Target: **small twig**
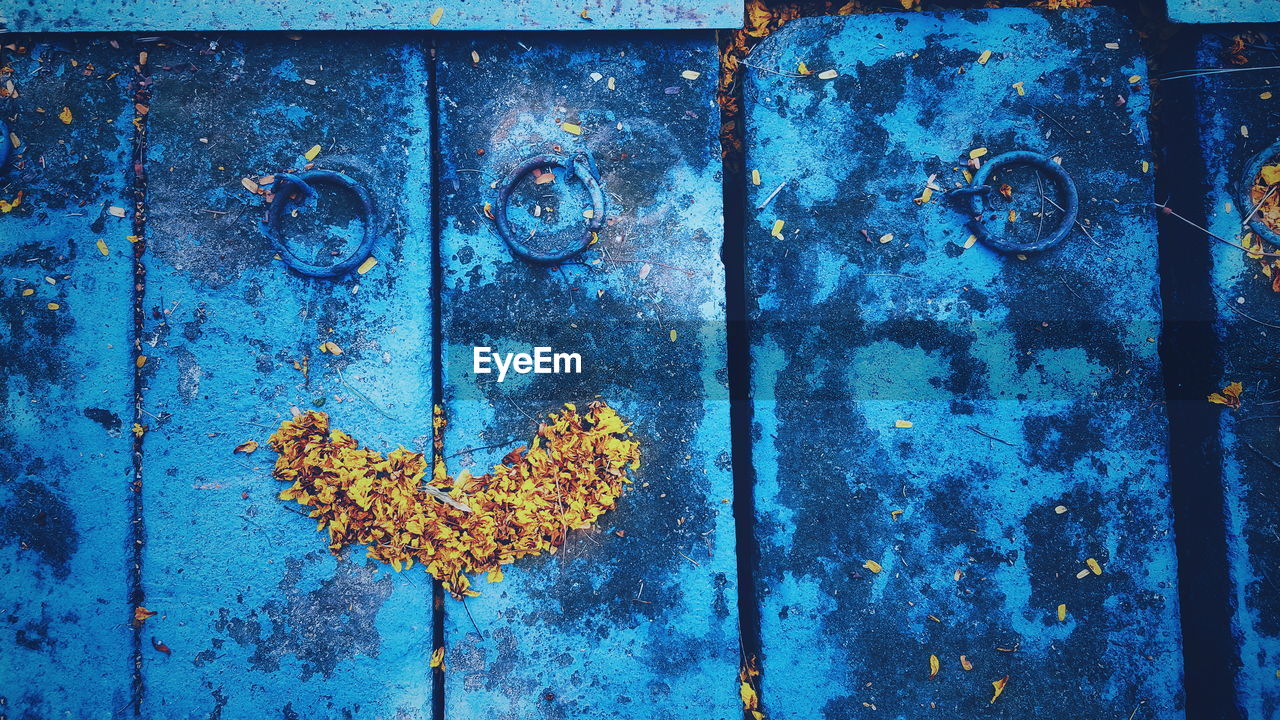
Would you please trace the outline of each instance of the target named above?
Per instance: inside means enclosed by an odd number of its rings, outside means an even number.
[[[695,566],[701,567],[699,563],[687,555],[677,550],[675,552],[690,562]]]
[[[1207,75],[1264,70],[1273,70],[1280,69],[1280,66],[1255,66],[1257,67],[1234,68],[1194,68],[1183,70],[1174,71],[1158,77],[1162,80],[1169,80],[1184,79]]]
[[[764,209],[785,186],[789,181],[785,180],[775,188],[764,201],[759,204],[756,209],[759,210]]]
[[[1245,441],[1245,446],[1274,467],[1280,470],[1280,462],[1257,449],[1251,442]]]
[[[1275,192],[1278,186],[1272,185],[1263,197],[1253,208],[1250,213],[1246,216],[1242,222],[1242,227],[1247,226],[1249,222],[1262,206]]]
[[[1008,446],[1015,447],[1014,443],[1012,443],[1003,439],[990,434],[983,431],[976,426],[971,425],[967,428],[978,434],[991,440],[999,442]]]
[[[1226,303],[1227,307],[1241,315],[1247,319],[1264,326],[1275,329],[1280,329],[1280,325],[1271,324],[1257,319],[1245,313],[1237,308],[1234,304]]]
[[[349,389],[363,400],[371,407],[386,418],[393,421],[397,419],[384,411],[375,404],[365,395],[359,390],[346,381],[342,373],[340,368],[335,368],[337,374],[343,384]]]
[[[1174,211],[1165,204],[1159,203],[1153,203],[1155,207],[1160,208],[1163,212],[1172,216],[1188,224],[1206,234],[1210,237],[1220,242],[1236,248],[1250,254],[1265,257],[1280,258],[1280,253],[1275,253],[1252,250],[1241,245],[1233,242],[1216,234]]]

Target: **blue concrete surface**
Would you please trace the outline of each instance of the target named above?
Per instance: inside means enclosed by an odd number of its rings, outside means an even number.
[[[748,186],[747,244],[760,600],[764,707],[770,718],[916,718],[936,713],[961,717],[1180,718],[1181,661],[1162,386],[1157,352],[1160,318],[1149,162],[1147,77],[1136,36],[1115,12],[1103,9],[1053,13],[1008,9],[945,14],[891,14],[793,21],[753,50],[746,80],[747,171],[760,171],[761,183]],[[1025,149],[1059,157],[1081,193],[1080,227],[1053,251],[1021,258],[966,244],[965,217],[937,191],[923,197],[930,176],[942,191],[964,185],[961,167],[979,147],[996,154]],[[996,197],[987,227],[1028,242],[1052,231],[1056,191],[1025,169],[996,179],[1012,188],[1012,203]],[[1007,686],[993,702],[993,683],[1007,677]]]
[[[12,718],[53,717],[110,718],[131,713],[132,609],[128,603],[132,508],[132,284],[130,148],[133,112],[128,89],[130,55],[99,39],[50,41],[11,36],[6,42],[23,49],[0,49],[0,66],[9,67],[18,98],[0,102],[0,112],[19,142],[8,168],[0,170],[0,200],[10,203],[21,193],[21,204],[0,216],[0,271],[2,275],[0,348],[0,647],[0,713]],[[110,207],[128,209],[125,219],[109,215]],[[70,108],[70,124],[58,118],[64,108]],[[109,250],[105,257],[96,246],[100,240]]]
[[[479,37],[444,41],[437,52],[441,149],[440,194],[446,430],[444,451],[451,473],[483,474],[511,450],[530,442],[538,418],[566,403],[605,399],[631,422],[643,456],[633,486],[595,528],[573,532],[561,552],[509,565],[502,583],[475,582],[481,597],[446,602],[445,716],[456,719],[558,717],[674,719],[737,717],[741,712],[737,695],[738,637],[724,317],[724,278],[719,258],[723,236],[715,45],[710,33],[681,35]],[[533,266],[513,257],[482,210],[497,195],[492,186],[531,154],[584,151],[594,154],[609,211],[598,241],[576,260],[551,267]],[[577,239],[586,223],[587,191],[559,171],[553,185],[521,184],[509,212],[514,228],[544,251]],[[485,344],[507,352],[528,351],[535,344],[582,354],[583,372],[577,375],[522,375],[501,382],[472,373],[472,346]]]
[[[1199,24],[1204,23],[1255,23],[1280,21],[1280,3],[1275,0],[1166,0],[1168,17],[1174,22]]]
[[[1228,550],[1227,562],[1232,584],[1234,633],[1240,655],[1236,692],[1243,714],[1250,720],[1270,719],[1280,715],[1280,599],[1274,575],[1280,555],[1280,539],[1276,535],[1280,495],[1274,459],[1280,456],[1275,407],[1280,395],[1275,374],[1277,335],[1280,317],[1270,279],[1262,274],[1259,259],[1251,259],[1242,251],[1205,238],[1211,245],[1211,288],[1216,301],[1221,377],[1204,391],[1207,395],[1234,381],[1243,383],[1242,407],[1234,412],[1222,409],[1220,425]],[[1275,99],[1263,99],[1260,95],[1280,83],[1280,72],[1271,69],[1196,77],[1196,114],[1207,185],[1204,208],[1209,231],[1238,244],[1243,237],[1242,224],[1253,208],[1244,195],[1248,163],[1280,137],[1280,119],[1274,110]],[[1199,44],[1197,66],[1208,68],[1231,67],[1224,58],[1232,40],[1227,36],[1209,35]],[[1240,67],[1280,65],[1280,53],[1250,45],[1245,52],[1251,63]],[[1274,244],[1266,243],[1267,252],[1276,252]]]
[[[403,0],[395,2],[374,2],[370,0],[323,0],[302,3],[285,0],[237,0],[233,2],[205,2],[195,0],[16,0],[7,7],[0,7],[0,28],[24,32],[262,30],[365,30],[400,29],[456,31],[461,30],[601,30],[735,28],[743,26],[743,5],[735,0],[685,0],[677,4],[655,0],[517,0]]]
[[[141,404],[150,428],[144,443],[142,488],[146,529],[143,576],[146,606],[159,613],[145,625],[142,653],[143,717],[425,718],[431,716],[431,579],[420,571],[398,574],[353,548],[336,560],[313,522],[276,498],[283,485],[269,477],[275,457],[265,439],[294,408],[326,410],[334,427],[347,429],[364,445],[386,452],[400,446],[429,450],[431,431],[431,270],[428,60],[419,45],[390,37],[349,35],[338,45],[322,34],[289,41],[277,35],[220,35],[150,45],[146,169],[148,177],[143,348],[148,355]],[[375,268],[334,280],[306,278],[286,270],[261,228],[265,201],[243,188],[241,179],[301,168],[310,147],[320,145],[315,167],[342,171],[366,185],[376,204]],[[325,250],[354,245],[363,229],[351,195],[323,186],[318,202],[282,225],[297,250],[318,262],[332,258]],[[263,444],[253,455],[232,454],[247,439]],[[338,345],[341,356],[319,351],[325,341]],[[170,648],[171,656],[153,648],[152,640]]]

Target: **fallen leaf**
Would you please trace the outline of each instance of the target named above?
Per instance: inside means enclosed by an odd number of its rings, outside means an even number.
[[[1222,389],[1221,393],[1213,393],[1208,396],[1208,402],[1223,405],[1232,410],[1240,409],[1241,405],[1241,397],[1243,389],[1242,383],[1238,382],[1232,382]]]
[[[504,574],[500,567],[486,573],[488,582],[493,583],[501,582],[504,578]]]
[[[62,123],[70,125],[73,120],[73,114],[69,107],[64,106],[63,110],[58,115],[58,117]]]
[[[968,671],[972,670],[974,665],[969,661],[965,655],[960,655],[960,663],[963,670]]]
[[[899,419],[895,421],[894,427],[900,429],[909,429],[913,427],[913,422],[907,420]]]
[[[432,26],[437,26],[443,17],[444,13],[444,9],[441,7],[435,10],[430,17],[429,21]]]
[[[48,309],[54,311],[60,309],[60,305],[54,302],[50,302],[46,305]]]
[[[797,73],[803,76],[807,76],[812,74],[812,72],[802,60],[797,66]]]
[[[759,698],[757,693],[753,687],[745,681],[740,682],[740,696],[744,709],[750,711],[759,709]]]
[[[1102,575],[1102,569],[1100,565],[1096,559],[1092,558],[1088,558],[1086,561],[1086,564],[1091,571],[1092,571],[1094,575]]]
[[[116,206],[110,206],[107,211],[109,215],[119,218],[124,218],[126,215],[126,211],[124,208]]]
[[[140,369],[145,365],[148,360],[148,356],[144,355],[139,355],[135,360],[135,367]]]
[[[582,135],[582,129],[580,125],[567,122],[561,122],[561,129],[569,134],[578,135]]]
[[[973,149],[969,152],[969,159],[976,159],[984,156],[988,153],[988,149],[984,147],[981,147]]]
[[[357,273],[361,275],[365,274],[379,263],[376,258],[372,256],[370,256],[363,261],[357,268]]]
[[[758,187],[761,183],[761,177],[760,173],[758,169],[753,169],[751,174],[752,184]]]
[[[151,644],[154,649],[169,656],[173,655],[171,649],[163,643],[157,641],[154,636],[151,639]]]
[[[433,652],[431,656],[430,663],[430,668],[439,668],[443,669],[445,649],[444,647],[438,647]]]
[[[988,704],[993,704],[998,697],[1002,694],[1009,679],[1008,674],[999,680],[992,682],[994,693]]]
[[[1020,81],[1011,85],[1016,91],[1019,96],[1025,96],[1024,82]]]
[[[326,341],[320,345],[320,351],[334,355],[342,355],[343,353],[342,349],[332,341]]]
[[[157,613],[142,606],[136,606],[134,613],[134,619],[136,623],[140,624],[149,618],[156,615]]]
[[[771,235],[778,239],[783,239],[782,232],[785,222],[780,219],[774,221],[771,231]]]
[[[304,153],[304,158],[309,162],[315,159],[320,154],[322,147],[316,143]]]
[[[879,237],[879,241],[882,245],[890,242],[894,239],[894,235],[891,233],[887,233]]]
[[[938,675],[940,668],[940,661],[936,655],[931,654],[929,657],[929,664],[930,670],[929,679],[932,679]]]
[[[836,78],[839,74],[837,70],[833,69],[829,69],[818,74],[818,79],[828,80]]]
[[[1059,604],[1057,608],[1057,617],[1060,622],[1064,622],[1066,618],[1067,612],[1067,608],[1065,604]]]
[[[96,241],[96,245],[100,253],[104,256],[109,256],[109,249],[104,240],[100,239]]]
[[[881,572],[883,568],[879,563],[873,560],[866,560],[862,566],[870,571],[874,574],[877,574]]]
[[[673,328],[669,333],[670,341],[674,343],[677,339],[677,331]]]
[[[977,61],[978,65],[985,65],[988,61],[992,55],[992,51],[988,49],[983,51],[980,55]]]
[[[255,440],[250,440],[236,446],[233,451],[233,454],[236,453],[252,454],[258,447],[258,442]]]
[[[699,78],[701,74],[700,72],[690,70],[686,70],[681,73],[681,77],[687,80],[695,80]]]

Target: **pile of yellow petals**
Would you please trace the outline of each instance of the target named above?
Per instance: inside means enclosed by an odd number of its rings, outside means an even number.
[[[423,454],[399,448],[386,455],[363,447],[341,430],[330,430],[327,414],[311,411],[284,422],[269,442],[279,455],[273,474],[279,480],[292,484],[278,496],[314,508],[309,514],[329,533],[330,549],[336,554],[349,545],[367,545],[368,556],[389,563],[398,571],[420,563],[455,597],[475,594],[466,575],[488,571],[491,582],[502,579],[501,567],[525,556],[556,552],[570,529],[586,528],[614,506],[629,480],[628,471],[639,468],[639,446],[620,417],[607,404],[596,402],[583,415],[570,403],[539,426],[531,447],[514,450],[488,474],[473,477],[464,471],[455,479],[441,473],[424,485],[427,461]]]

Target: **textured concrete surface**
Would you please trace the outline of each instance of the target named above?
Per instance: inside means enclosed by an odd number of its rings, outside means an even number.
[[[144,442],[143,480],[146,532],[142,577],[147,606],[160,614],[146,622],[142,659],[145,717],[426,717],[430,716],[431,582],[421,573],[396,574],[354,550],[337,560],[327,552],[327,535],[275,498],[283,486],[268,475],[275,459],[264,440],[293,407],[321,409],[362,443],[385,452],[400,446],[430,448],[431,262],[426,58],[419,46],[389,37],[312,35],[291,42],[279,36],[186,36],[151,48],[147,137],[148,213],[145,299],[143,411],[151,428]],[[376,203],[374,269],[335,280],[304,278],[287,270],[262,232],[263,199],[246,191],[240,180],[303,166],[304,152],[321,145],[315,166],[344,172],[367,186]],[[294,247],[319,261],[353,244],[363,227],[350,194],[322,186],[317,203],[283,225]],[[233,454],[234,447],[253,438],[264,446],[252,455]],[[324,342],[335,342],[343,354],[320,353]]]
[[[449,471],[481,474],[513,448],[530,443],[537,419],[564,403],[605,399],[632,423],[644,460],[633,487],[596,528],[573,533],[560,554],[517,562],[499,584],[476,583],[483,596],[446,606],[446,716],[457,718],[730,718],[741,713],[736,690],[738,648],[722,270],[719,257],[723,237],[717,109],[715,102],[716,50],[711,34],[680,35],[482,37],[444,42],[437,53],[442,164],[440,181],[446,436]],[[481,210],[510,169],[532,154],[586,151],[594,155],[609,208],[598,242],[578,258],[548,269],[514,258]],[[521,184],[508,212],[514,227],[545,250],[579,237],[588,195],[579,184],[558,173],[552,185]],[[512,353],[536,344],[583,355],[581,375],[522,375],[499,383],[471,373],[471,347],[484,344]]]
[[[130,219],[109,215],[108,207],[123,208],[131,218],[129,158],[133,111],[128,92],[130,56],[99,38],[33,42],[30,38],[10,37],[5,40],[27,51],[0,50],[1,64],[10,68],[18,98],[5,100],[0,112],[19,142],[8,168],[0,170],[0,200],[10,203],[21,193],[21,204],[0,217],[0,313],[0,603],[0,715],[11,717],[112,717],[129,708],[132,660],[132,609],[126,603],[132,555],[130,534],[132,511],[132,260]],[[69,107],[69,124],[58,116]]]
[[[1012,9],[961,13],[859,16],[795,21],[754,49],[747,78],[747,170],[759,170],[762,184],[749,187],[747,232],[759,572],[765,700],[773,718],[919,717],[935,710],[957,716],[1042,717],[1180,717],[1181,663],[1161,384],[1156,342],[1160,321],[1150,189],[1146,73],[1135,35],[1109,10],[1044,13]],[[936,191],[923,197],[930,176],[942,190],[964,182],[959,169],[977,148],[989,148],[982,161],[1012,149],[1057,155],[1081,192],[1080,225],[1055,251],[1021,258],[966,244],[965,218]],[[985,222],[991,230],[1029,240],[1053,227],[1055,191],[1023,168],[996,179],[1012,187],[1011,203],[996,197]],[[993,682],[1008,681],[993,703]]]
[[[1239,648],[1238,701],[1249,720],[1277,717],[1280,712],[1280,600],[1273,575],[1280,559],[1280,538],[1276,534],[1280,496],[1275,460],[1280,454],[1274,405],[1280,399],[1275,370],[1278,357],[1276,338],[1280,317],[1270,279],[1262,274],[1259,261],[1222,243],[1212,243],[1212,289],[1217,305],[1217,325],[1222,378],[1204,392],[1209,393],[1237,381],[1243,383],[1242,407],[1237,411],[1222,410],[1220,429],[1227,514],[1228,566],[1233,583],[1234,629]],[[1241,242],[1243,218],[1253,209],[1243,193],[1253,178],[1246,178],[1249,162],[1280,138],[1280,120],[1259,95],[1280,82],[1280,71],[1262,70],[1196,78],[1196,113],[1208,187],[1204,208],[1210,231],[1233,242]],[[1198,48],[1198,67],[1224,67],[1231,36],[1207,35]],[[1280,65],[1280,52],[1249,49],[1250,66]],[[1267,242],[1266,249],[1274,253],[1275,245]]]
[[[1165,0],[1169,19],[1179,23],[1259,23],[1280,21],[1280,4],[1274,0]]]
[[[609,1],[603,0],[469,0],[450,2],[443,0],[405,0],[394,2],[323,0],[301,3],[284,0],[240,0],[222,3],[187,0],[15,0],[7,7],[0,7],[0,25],[15,31],[42,32],[97,31],[334,30],[414,29],[433,30],[601,30],[717,28],[735,28],[743,26],[743,5],[735,0],[687,0],[677,3],[648,0]]]

